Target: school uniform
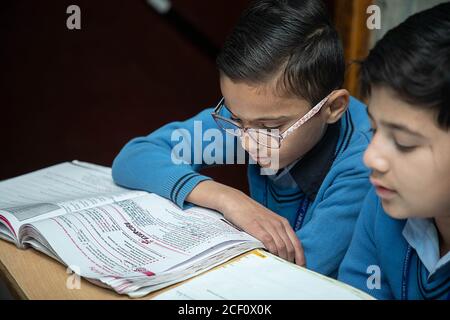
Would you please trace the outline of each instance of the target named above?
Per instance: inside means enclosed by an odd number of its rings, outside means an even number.
[[[296,232],[304,247],[307,267],[323,274],[336,277],[338,267],[348,247],[362,202],[370,186],[368,179],[369,171],[362,162],[362,155],[370,140],[370,127],[364,105],[352,97],[348,109],[338,122],[329,126],[321,140],[304,157],[273,175],[262,174],[259,164],[248,164],[248,178],[251,197],[266,207],[287,219]],[[198,172],[212,162],[207,153],[200,164],[196,164],[183,153],[184,164],[174,165],[170,152],[179,141],[171,141],[173,131],[178,129],[178,137],[183,136],[187,139],[193,138],[196,126],[201,123],[203,131],[210,129],[219,129],[211,115],[212,109],[206,109],[194,117],[182,122],[174,122],[164,126],[145,137],[135,138],[126,145],[115,159],[113,165],[113,177],[116,183],[123,186],[155,193],[172,201],[182,208],[187,206],[186,197],[199,182],[212,179]],[[203,152],[208,145],[204,142],[201,146],[192,143],[190,156]],[[230,148],[224,150],[227,144],[223,143],[223,164],[229,157]]]
[[[373,189],[368,194],[364,202],[351,244],[339,270],[339,280],[345,282],[366,292],[379,299],[450,299],[450,251],[440,258],[438,232],[432,219],[419,218],[393,219],[384,211],[380,200]]]

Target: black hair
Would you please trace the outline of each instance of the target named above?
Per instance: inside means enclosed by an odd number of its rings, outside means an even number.
[[[342,86],[344,80],[345,64],[342,46],[338,35],[329,18],[326,8],[320,0],[260,0],[254,2],[244,11],[232,32],[227,39],[217,59],[217,66],[222,73],[233,81],[255,84],[265,84],[279,74],[277,81],[277,87],[284,94],[297,96],[306,100],[313,105],[317,103],[333,90]]]
[[[427,108],[437,113],[437,124],[444,129],[450,128],[450,1],[416,14],[410,17],[402,23],[388,32],[375,46],[361,65],[361,92],[363,97],[370,97],[372,86],[386,87],[391,89],[404,101],[418,107]]]

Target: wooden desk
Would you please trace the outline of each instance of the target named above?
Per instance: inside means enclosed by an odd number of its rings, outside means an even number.
[[[6,283],[11,292],[16,298],[23,299],[52,299],[61,300],[80,299],[89,300],[94,299],[98,300],[113,299],[130,299],[125,295],[120,295],[109,289],[102,288],[82,279],[80,289],[67,289],[66,282],[70,275],[66,271],[66,267],[49,257],[33,249],[20,250],[14,245],[3,240],[0,240],[0,275]],[[152,293],[141,299],[150,299],[158,293]]]

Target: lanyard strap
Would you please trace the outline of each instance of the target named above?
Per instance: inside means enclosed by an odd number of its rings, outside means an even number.
[[[297,219],[294,227],[294,231],[298,231],[302,226],[309,204],[309,201],[306,195],[305,195],[303,199],[301,201],[299,207],[297,211]]]
[[[407,300],[408,282],[409,278],[410,264],[411,262],[412,248],[409,244],[408,246],[403,266],[402,281],[402,285],[401,290],[402,288],[402,300]]]
[[[409,244],[408,246],[403,266],[402,283],[402,300],[407,300],[408,283],[411,261],[412,252],[412,248]],[[447,295],[446,300],[450,300],[450,290]]]

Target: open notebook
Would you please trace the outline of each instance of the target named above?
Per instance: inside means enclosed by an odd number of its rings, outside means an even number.
[[[343,283],[298,266],[262,250],[256,249],[249,253],[238,257],[201,275],[187,281],[182,284],[161,293],[152,299],[159,300],[279,300],[369,300],[374,298],[367,294]]]

